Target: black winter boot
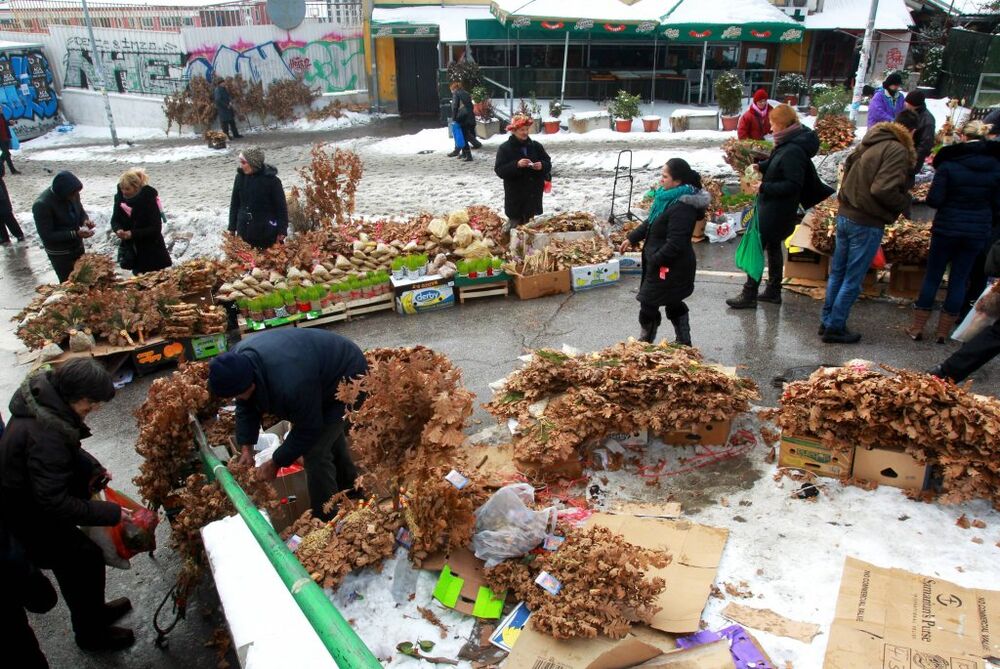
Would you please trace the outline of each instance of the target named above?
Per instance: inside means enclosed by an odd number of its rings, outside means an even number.
[[[781,284],[774,284],[769,282],[764,291],[759,293],[756,298],[758,301],[776,304],[782,304],[781,289]]]
[[[460,155],[461,151],[461,149],[457,148],[451,152],[447,154],[447,157],[456,157]]]
[[[757,305],[758,294],[757,287],[752,287],[745,284],[739,296],[727,299],[726,303],[730,308],[737,309],[756,309]]]
[[[468,162],[472,160],[471,150],[468,145],[462,150],[462,154],[460,160]]]
[[[654,343],[658,328],[658,324],[653,323],[651,324],[641,324],[639,340],[640,341],[648,343]]]
[[[675,331],[676,339],[675,343],[682,344],[686,346],[692,346],[691,335],[689,320],[689,313],[670,319]]]

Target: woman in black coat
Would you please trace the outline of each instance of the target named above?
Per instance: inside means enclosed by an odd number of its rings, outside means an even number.
[[[643,274],[637,298],[640,303],[639,321],[641,329],[639,340],[653,343],[661,318],[659,308],[664,306],[668,318],[674,327],[677,343],[691,346],[691,337],[688,310],[684,300],[693,293],[697,265],[691,238],[695,223],[704,216],[710,201],[709,195],[701,189],[701,178],[684,159],[674,158],[665,164],[648,220],[632,231],[620,248],[623,253],[643,240],[642,261]]]
[[[990,241],[994,214],[1000,210],[1000,143],[985,140],[990,128],[980,121],[971,121],[958,133],[964,142],[943,147],[934,158],[935,175],[925,203],[937,210],[932,224],[930,249],[926,272],[919,296],[914,303],[913,320],[906,333],[914,340],[921,340],[946,268],[950,265],[947,294],[943,303],[936,330],[936,340],[941,344],[947,340],[962,308],[969,276],[976,259]]]
[[[239,154],[239,166],[232,190],[228,229],[231,234],[238,235],[250,245],[261,251],[284,241],[287,234],[288,222],[287,204],[282,183],[277,176],[277,169],[265,163],[264,151],[258,147],[252,147]]]
[[[772,110],[770,120],[775,146],[769,158],[756,166],[762,176],[759,192],[755,203],[761,242],[767,258],[768,282],[764,291],[759,293],[759,282],[748,276],[740,295],[726,300],[728,306],[735,309],[756,308],[758,300],[780,305],[784,258],[783,251],[784,240],[792,234],[799,219],[797,212],[800,204],[806,210],[833,194],[834,190],[820,180],[811,159],[816,155],[820,147],[819,138],[813,130],[800,124],[795,109],[783,103]]]
[[[159,270],[171,266],[172,262],[162,235],[162,217],[157,191],[148,184],[149,178],[143,170],[133,169],[121,175],[114,201],[114,207],[111,219],[111,227],[120,240],[118,258],[121,269],[132,270],[135,275]]]
[[[10,401],[11,417],[0,441],[0,511],[5,527],[23,548],[29,561],[40,568],[53,570],[68,608],[77,645],[86,650],[108,650],[125,648],[135,642],[132,631],[111,625],[132,607],[126,598],[105,603],[105,563],[102,551],[78,526],[115,526],[126,512],[117,504],[92,498],[111,478],[98,461],[81,447],[81,440],[91,435],[83,419],[101,404],[112,399],[115,393],[110,374],[92,358],[78,358],[68,361],[54,371],[41,371],[27,378]]]
[[[551,160],[541,144],[528,137],[534,120],[524,115],[515,115],[506,129],[511,132],[511,137],[498,148],[494,171],[503,180],[505,197],[505,211],[508,221],[504,229],[504,235],[508,235],[511,229],[527,222],[535,216],[543,213],[542,199],[545,181],[551,173]]]

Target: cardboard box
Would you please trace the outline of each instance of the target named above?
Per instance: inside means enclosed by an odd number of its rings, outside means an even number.
[[[645,446],[648,442],[648,431],[645,427],[641,429],[630,433],[613,433],[606,436],[605,441],[610,440],[616,441],[623,446]]]
[[[311,502],[307,482],[307,473],[301,464],[295,464],[278,470],[277,475],[272,484],[280,502],[279,506],[268,513],[275,531],[279,533],[294,522],[307,510],[311,508]],[[282,420],[263,432],[277,435],[282,444],[292,427],[288,420]]]
[[[983,658],[1000,656],[1000,592],[965,588],[936,577],[924,576],[898,569],[882,568],[848,557],[845,563],[836,609],[823,666],[839,669],[986,669]]]
[[[448,554],[440,553],[432,555],[423,561],[422,568],[431,571],[442,571],[447,567],[455,583],[462,581],[456,597],[453,591],[450,597],[436,588],[434,597],[445,606],[468,615],[473,615],[478,603],[482,608],[492,608],[498,599],[501,604],[507,593],[492,593],[487,586],[484,571],[484,562],[476,557],[469,549],[463,548]]]
[[[926,271],[926,267],[918,265],[907,265],[895,263],[890,266],[889,286],[888,292],[890,296],[911,299],[916,298],[920,291]]]
[[[142,375],[166,366],[177,364],[183,355],[185,348],[183,343],[176,341],[158,338],[149,341],[145,344],[134,348],[131,353],[132,361],[138,374]]]
[[[514,291],[521,300],[533,299],[553,295],[568,293],[572,290],[571,278],[569,269],[551,272],[529,276],[514,276]]]
[[[853,477],[884,485],[917,491],[924,490],[927,486],[931,468],[929,463],[920,464],[913,456],[903,451],[878,448],[856,448],[854,458]]]
[[[680,446],[685,445],[723,445],[727,444],[732,425],[732,418],[722,420],[717,420],[704,423],[698,423],[693,425],[687,430],[674,431],[660,436],[661,440],[667,444]]]
[[[639,625],[633,626],[632,631],[624,639],[616,640],[600,635],[594,638],[578,638],[570,640],[559,640],[531,629],[530,621],[521,632],[503,664],[504,669],[603,669],[632,667],[657,657],[675,648],[676,644],[672,637]]]
[[[614,257],[619,263],[620,274],[642,274],[642,256],[641,252],[628,252],[623,254],[617,252]]]
[[[829,257],[809,250],[802,250],[795,253],[789,252],[784,267],[784,280],[800,280],[825,282],[829,272]]]
[[[454,281],[438,275],[428,275],[414,280],[400,279],[392,279],[396,313],[404,315],[409,315],[453,307],[455,304]]]
[[[613,259],[603,263],[571,267],[572,288],[574,292],[610,285],[620,280],[620,268],[617,260]]]
[[[851,476],[855,449],[852,447],[843,451],[836,452],[822,444],[819,440],[808,437],[782,434],[778,466],[805,470],[821,476],[837,478]]]

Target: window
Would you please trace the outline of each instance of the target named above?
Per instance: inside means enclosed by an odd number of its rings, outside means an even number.
[[[768,64],[770,53],[769,47],[748,47],[746,51],[746,68],[766,68]]]
[[[153,19],[150,17],[145,17],[141,20],[143,28],[149,30],[153,29]]]

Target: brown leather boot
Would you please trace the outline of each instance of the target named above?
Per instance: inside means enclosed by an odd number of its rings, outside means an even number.
[[[915,341],[919,341],[923,339],[924,330],[931,314],[931,310],[925,309],[914,308],[913,313],[913,317],[911,325],[906,330],[907,335]]]
[[[941,311],[937,325],[936,332],[936,340],[938,344],[942,344],[946,343],[958,319],[958,314],[951,314]]]

